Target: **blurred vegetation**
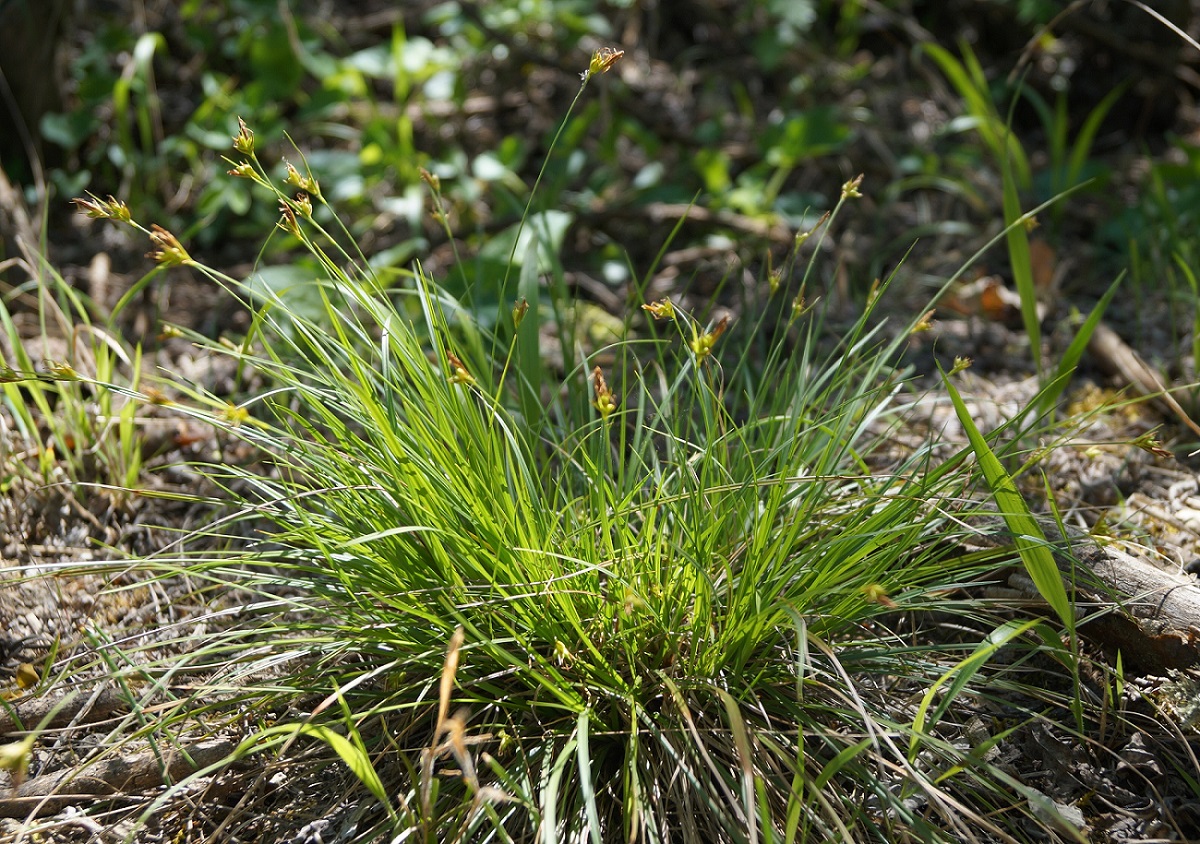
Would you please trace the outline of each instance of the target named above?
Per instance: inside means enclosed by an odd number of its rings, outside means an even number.
[[[1141,277],[1177,275],[1176,259],[1191,261],[1185,232],[1196,207],[1196,157],[1181,110],[1183,42],[1159,22],[1123,4],[1084,4],[1064,15],[1061,4],[1030,0],[874,3],[855,0],[645,3],[512,0],[490,3],[344,3],[309,6],[263,0],[80,4],[65,30],[66,106],[41,119],[57,200],[89,192],[122,197],[138,218],[159,221],[203,249],[245,242],[251,251],[276,209],[253,201],[248,183],[224,177],[225,152],[239,116],[251,120],[282,175],[285,159],[308,161],[380,270],[431,257],[445,237],[421,198],[420,167],[441,178],[450,228],[480,253],[471,285],[495,274],[505,239],[494,237],[514,225],[587,55],[603,43],[629,52],[599,97],[580,105],[547,165],[538,206],[560,261],[617,291],[650,260],[689,202],[711,214],[692,220],[675,243],[757,259],[786,252],[786,232],[807,229],[829,206],[837,185],[861,171],[876,212],[843,262],[860,293],[904,258],[939,253],[939,235],[980,243],[998,218],[1004,148],[1012,153],[1025,210],[1086,181],[1085,187],[1042,219],[1043,235],[1100,267],[1090,291],[1098,296],[1116,267],[1138,261]],[[1126,44],[1095,40],[1094,26],[1131,23]],[[914,260],[908,272],[919,281],[946,268]],[[1163,12],[1185,28],[1191,8],[1177,2]],[[949,62],[972,71],[969,79],[954,79]]]

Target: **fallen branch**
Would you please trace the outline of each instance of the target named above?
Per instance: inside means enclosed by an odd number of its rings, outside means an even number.
[[[1095,577],[1118,596],[1119,604],[1115,610],[1090,613],[1080,631],[1110,651],[1120,651],[1123,663],[1135,673],[1164,675],[1171,669],[1183,669],[1200,664],[1200,583],[1194,576],[1172,573],[1116,549],[1103,547],[1085,547],[1077,550],[1078,561]],[[1106,596],[1096,593],[1096,598],[1103,602]]]
[[[1076,598],[1079,634],[1113,657],[1120,651],[1123,665],[1130,674],[1164,676],[1173,669],[1179,670],[1200,666],[1200,580],[1191,575],[1168,571],[1150,562],[1109,546],[1100,546],[1086,533],[1071,531],[1065,539],[1054,524],[1042,522],[1041,527],[1051,547],[1068,593]],[[1012,588],[989,588],[992,597],[1014,599],[1048,608],[1026,572],[1018,565],[1007,581]],[[991,518],[978,535],[985,545],[1011,547],[1011,542],[997,541],[1006,535],[1002,520]]]
[[[72,768],[36,777],[21,784],[10,797],[0,797],[0,817],[30,817],[56,813],[71,805],[92,802],[99,798],[127,796],[133,793],[158,788],[167,783],[176,782],[230,756],[237,746],[233,740],[221,738],[209,740],[159,753],[149,751],[127,756],[109,754],[100,759]]]
[[[1200,581],[1190,575],[1173,573],[1117,549],[1097,546],[1090,539],[1074,538],[1072,555],[1054,554],[1069,594],[1074,594],[1079,611],[1078,629],[1081,636],[1104,650],[1114,660],[1118,651],[1129,674],[1165,676],[1171,669],[1181,670],[1200,665]],[[1030,601],[1049,610],[1030,577],[1018,568],[1008,579],[1009,587],[989,588],[992,597]],[[1053,528],[1045,530],[1049,539],[1060,547],[1064,547]]]
[[[116,687],[103,687],[90,694],[71,693],[52,697],[36,698],[16,704],[5,704],[0,707],[0,736],[31,728],[38,723],[67,697],[74,695],[73,699],[67,701],[45,728],[57,729],[73,724],[94,722],[102,720],[128,705],[128,701]]]
[[[1119,378],[1140,396],[1149,398],[1165,415],[1174,415],[1193,432],[1200,435],[1200,428],[1190,414],[1197,412],[1195,407],[1185,409],[1166,387],[1158,373],[1141,359],[1139,355],[1113,330],[1101,323],[1096,326],[1088,345],[1088,350],[1102,369]]]

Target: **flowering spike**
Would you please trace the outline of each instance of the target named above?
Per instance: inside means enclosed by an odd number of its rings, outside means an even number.
[[[250,130],[242,118],[238,117],[239,130],[238,135],[234,136],[233,143],[235,150],[242,155],[253,156],[254,152],[254,132]]]
[[[451,352],[447,352],[447,360],[452,370],[452,374],[448,377],[448,381],[452,384],[471,385],[475,383],[475,379],[467,370],[461,359]]]
[[[716,343],[727,328],[729,323],[729,317],[725,315],[712,330],[701,335],[694,335],[689,345],[698,362],[702,361],[710,355]]]
[[[864,177],[863,173],[845,183],[842,188],[842,198],[860,198],[862,195],[859,189]]]
[[[561,666],[574,660],[574,655],[565,643],[560,640],[556,639],[554,645],[555,661]]]
[[[250,419],[249,411],[244,407],[229,402],[219,410],[217,415],[220,420],[236,428]]]
[[[89,193],[87,199],[77,198],[70,201],[77,206],[79,211],[90,218],[99,219],[113,219],[120,222],[131,223],[131,214],[126,204],[110,195],[108,200],[101,200],[97,197]]]
[[[320,191],[318,183],[311,175],[303,175],[289,162],[285,160],[286,172],[286,182],[315,197],[320,197]]]
[[[882,288],[882,284],[881,279],[877,277],[873,281],[868,291],[867,298],[867,307],[869,308],[874,306],[880,295]]]
[[[44,365],[48,372],[51,379],[57,381],[75,381],[80,380],[80,374],[69,364],[65,362],[46,360]]]
[[[885,587],[877,583],[871,583],[862,587],[864,597],[867,602],[877,604],[888,609],[897,609],[898,605],[890,597],[887,592]]]
[[[298,191],[295,200],[296,209],[300,215],[307,219],[311,219],[312,215],[312,202],[310,197],[305,191]]]
[[[777,268],[769,271],[768,276],[768,285],[770,294],[773,295],[778,292],[782,285],[782,278],[783,272],[782,268]]]
[[[831,215],[831,211],[826,211],[812,228],[802,232],[798,232],[795,236],[793,245],[797,248],[804,244],[808,239],[830,219]]]
[[[248,162],[241,162],[234,165],[233,168],[227,171],[227,175],[239,178],[243,178],[256,179],[256,174],[252,165]]]
[[[519,328],[525,316],[529,309],[529,303],[526,298],[522,298],[517,303],[512,310],[512,315],[514,323],[514,328]]]
[[[668,298],[664,298],[656,302],[649,304],[642,304],[642,309],[650,313],[656,319],[675,319],[676,313],[672,302]]]
[[[158,264],[165,267],[184,265],[190,265],[194,263],[191,257],[173,234],[157,224],[153,224],[150,234],[151,241],[156,248],[146,255],[151,258]]]
[[[297,169],[289,162],[285,160],[286,176],[286,181],[291,185],[299,187],[301,184],[303,178]]]
[[[154,405],[165,406],[169,406],[175,403],[171,398],[161,391],[153,387],[145,387],[143,390],[143,396],[145,400]]]
[[[297,237],[301,237],[301,230],[295,212],[289,203],[285,200],[281,200],[279,205],[281,218],[277,224],[280,228],[291,233]]]
[[[801,289],[793,299],[791,311],[791,321],[794,321],[804,314],[807,307],[804,288],[803,285]]]
[[[597,73],[605,73],[618,61],[624,56],[624,51],[608,46],[597,49],[593,54],[588,68],[581,76],[584,81]]]
[[[113,218],[121,222],[128,223],[132,221],[130,210],[126,204],[110,195],[108,199],[108,205]]]
[[[1163,446],[1161,440],[1159,440],[1154,431],[1149,431],[1139,436],[1131,442],[1133,445],[1157,457],[1170,459],[1175,457],[1173,452]]]
[[[607,384],[600,367],[596,366],[593,372],[595,399],[593,403],[602,419],[607,419],[618,407],[613,393]]]
[[[935,309],[929,309],[913,326],[909,334],[914,334],[931,330],[932,326],[931,321],[935,313]]]
[[[84,214],[90,218],[99,219],[106,219],[110,216],[104,202],[92,196],[89,200],[78,196],[70,201],[76,205],[80,213]]]

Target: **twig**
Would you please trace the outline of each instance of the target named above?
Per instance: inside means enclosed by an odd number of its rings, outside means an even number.
[[[128,756],[113,755],[72,768],[37,777],[22,784],[13,796],[0,798],[0,817],[28,817],[55,813],[71,805],[93,801],[98,798],[122,796],[160,787],[166,783],[176,782],[230,756],[236,748],[236,743],[230,739],[221,738],[204,741],[170,750],[160,756],[151,750]]]
[[[128,701],[116,687],[104,687],[92,695],[78,695],[61,708],[48,725],[48,729],[58,729],[74,723],[85,723],[103,720],[119,709],[128,706]],[[19,704],[6,704],[0,711],[0,736],[20,730],[36,724],[66,696],[60,696],[32,699]]]
[[[1159,375],[1136,354],[1114,331],[1101,322],[1096,328],[1088,344],[1088,352],[1094,356],[1101,367],[1118,376],[1135,390],[1138,394],[1151,400],[1165,413],[1174,415],[1193,432],[1200,435],[1200,427],[1167,389]]]

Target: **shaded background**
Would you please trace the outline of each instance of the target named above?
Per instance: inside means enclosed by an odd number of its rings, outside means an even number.
[[[462,284],[484,292],[506,258],[513,229],[594,48],[610,44],[626,51],[621,63],[590,86],[566,125],[533,207],[575,292],[614,314],[636,299],[632,284],[667,244],[667,252],[645,294],[736,295],[784,258],[795,232],[808,228],[833,204],[843,181],[864,172],[864,200],[825,247],[832,252],[820,284],[843,304],[862,300],[873,281],[900,268],[905,307],[916,308],[1004,225],[1000,199],[1004,165],[980,138],[978,112],[924,47],[939,44],[966,66],[977,60],[994,111],[1010,124],[1031,165],[1021,196],[1026,209],[1090,179],[1040,220],[1036,240],[1049,316],[1089,304],[1122,269],[1129,272],[1127,308],[1112,314],[1147,352],[1191,341],[1193,292],[1183,269],[1195,263],[1192,227],[1200,208],[1196,53],[1175,33],[1132,3],[1001,0],[910,2],[753,0],[446,3],[116,0],[1,0],[0,53],[7,129],[0,132],[0,162],[34,208],[45,207],[50,259],[86,288],[85,267],[102,251],[111,262],[110,280],[96,297],[100,308],[148,269],[145,244],[132,234],[73,217],[66,200],[86,191],[127,201],[137,220],[167,226],[208,263],[244,275],[258,258],[289,267],[292,245],[272,233],[278,210],[224,171],[238,116],[248,121],[268,162],[307,161],[378,271],[400,273],[416,258],[437,276],[450,265],[450,247],[420,185],[420,167],[439,175],[458,247],[476,259]],[[145,340],[163,313],[214,334],[237,320],[179,274],[153,296],[140,328]],[[988,254],[970,274],[1011,284],[1002,247]],[[1184,31],[1194,27],[1193,3],[1171,0],[1154,7]],[[1072,170],[1068,165],[1088,121],[1103,103],[1104,112]],[[979,314],[968,292],[949,308]]]

